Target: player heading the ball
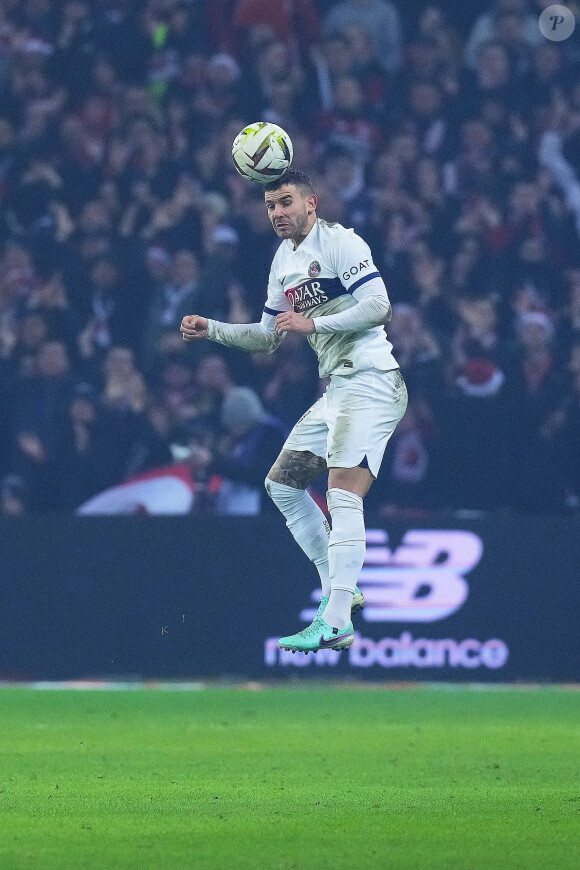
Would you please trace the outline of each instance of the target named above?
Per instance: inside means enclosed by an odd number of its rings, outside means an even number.
[[[368,246],[353,230],[317,217],[317,199],[310,177],[292,167],[277,179],[264,185],[264,201],[270,221],[281,242],[271,264],[266,303],[259,323],[243,324],[224,323],[193,314],[182,319],[181,332],[186,341],[203,338],[251,352],[274,352],[289,331],[304,334],[318,357],[320,376],[330,379],[324,395],[297,421],[265,481],[267,491],[284,516],[289,530],[318,571],[322,589],[318,612],[311,626],[279,640],[281,648],[308,653],[324,648],[339,650],[348,648],[355,640],[351,614],[365,605],[357,583],[365,558],[365,533],[363,499],[377,476],[388,441],[407,407],[407,391],[384,327],[392,313],[387,291]],[[324,514],[306,490],[311,481],[328,470],[327,503],[332,522],[331,530]]]

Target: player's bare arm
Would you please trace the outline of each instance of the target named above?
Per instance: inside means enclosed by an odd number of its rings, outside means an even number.
[[[306,489],[312,481],[326,470],[326,462],[324,458],[315,454],[310,451],[282,450],[268,474],[269,480],[300,490]]]
[[[184,340],[189,341],[206,337],[208,329],[208,319],[198,315],[192,314],[194,315],[188,315],[183,318],[180,329]]]
[[[275,330],[279,335],[285,332],[294,332],[302,334],[311,334],[315,332],[315,326],[314,322],[311,318],[307,318],[301,314],[289,311],[277,315],[275,321]]]

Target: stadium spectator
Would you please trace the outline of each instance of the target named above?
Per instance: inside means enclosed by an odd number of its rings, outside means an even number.
[[[41,344],[35,356],[33,376],[21,374],[15,387],[11,418],[10,469],[23,477],[29,489],[32,508],[49,509],[57,505],[56,466],[66,419],[66,404],[73,380],[69,355],[63,343],[49,340]]]
[[[146,370],[150,373],[158,363],[160,341],[163,335],[169,332],[174,332],[178,329],[185,312],[197,306],[201,292],[199,263],[196,257],[190,250],[183,249],[176,252],[171,262],[168,280],[155,282],[151,290],[143,331],[143,340],[141,357]],[[168,256],[162,248],[154,248],[155,258],[162,259]],[[149,257],[154,256],[151,251]]]
[[[58,470],[55,476],[58,483],[58,507],[64,510],[73,510],[83,501],[116,482],[122,471],[122,459],[119,442],[110,418],[98,401],[98,392],[91,384],[82,382],[74,386],[67,410],[68,418],[58,459]]]
[[[138,338],[134,325],[131,307],[133,301],[129,294],[127,285],[123,284],[121,270],[115,261],[109,257],[99,257],[90,268],[88,287],[79,292],[76,305],[81,318],[82,329],[78,337],[79,351],[86,360],[96,356],[102,357],[111,346],[118,345],[134,346]]]
[[[553,344],[555,334],[553,325],[546,313],[530,312],[520,315],[517,325],[516,359],[512,377],[516,395],[513,399],[513,428],[518,449],[514,453],[514,469],[517,504],[526,511],[535,512],[560,510],[563,506],[562,480],[558,472],[552,436],[552,416],[562,402],[564,386],[564,375],[557,367]]]
[[[97,494],[79,506],[76,512],[81,516],[120,514],[175,515],[194,513],[211,513],[216,511],[216,500],[223,483],[220,477],[208,471],[212,455],[206,444],[207,438],[203,433],[190,436],[185,445],[175,445],[176,461],[128,479],[123,483]]]
[[[394,4],[386,0],[341,0],[326,15],[323,24],[323,32],[327,35],[341,32],[350,25],[354,24],[365,28],[374,46],[375,57],[387,72],[395,72],[400,68],[402,57],[402,38],[399,14]]]
[[[252,515],[260,513],[270,500],[265,493],[263,482],[271,466],[272,458],[281,448],[287,434],[287,428],[276,418],[266,412],[257,394],[248,387],[234,387],[228,393],[221,406],[220,417],[223,433],[217,443],[210,469],[225,480],[219,497],[221,513],[240,515]]]
[[[195,413],[208,424],[213,431],[217,432],[221,422],[221,411],[224,400],[236,385],[224,353],[210,353],[204,356],[195,369],[194,375],[195,391]]]
[[[510,18],[509,25],[514,27],[517,31],[519,39],[527,45],[532,47],[542,43],[542,36],[538,26],[537,18],[528,10],[526,0],[494,0],[490,5],[490,10],[480,15],[474,23],[465,48],[465,62],[468,67],[475,68],[482,46],[489,41],[500,37],[502,32],[505,37],[506,23],[506,16]]]
[[[439,343],[431,331],[425,327],[420,311],[416,307],[403,303],[393,305],[393,313],[389,334],[399,350],[397,358],[410,392],[417,400],[421,399],[428,402],[439,394],[444,385],[444,377],[441,365],[442,351]]]
[[[297,56],[317,39],[320,24],[317,7],[313,0],[259,0],[242,0],[236,5],[233,17],[234,26],[242,36],[242,42],[246,52],[274,39],[285,42]]]
[[[253,355],[254,365],[260,367],[264,374],[260,394],[268,410],[289,429],[295,422],[313,403],[317,397],[316,365],[303,340],[296,336],[288,335],[278,354],[280,358],[276,360],[272,355],[257,354]]]
[[[457,309],[459,316],[459,322],[452,338],[451,349],[452,349],[451,360],[455,377],[473,359],[484,359],[497,366],[501,366],[504,358],[504,350],[499,331],[497,304],[495,299],[489,296],[477,298],[464,297],[457,300]]]

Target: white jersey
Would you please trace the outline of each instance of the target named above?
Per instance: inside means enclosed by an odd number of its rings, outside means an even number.
[[[291,310],[312,318],[334,314],[357,304],[356,291],[370,281],[380,278],[369,247],[352,229],[347,229],[339,224],[317,219],[310,232],[296,250],[289,239],[282,242],[274,257],[269,277],[268,292],[264,313],[273,317],[282,312]],[[376,326],[359,331],[310,334],[308,340],[318,356],[320,376],[335,375],[346,375],[373,368],[384,371],[399,368],[383,326]]]

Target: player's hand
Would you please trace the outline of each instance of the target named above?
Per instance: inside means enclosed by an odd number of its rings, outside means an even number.
[[[315,332],[315,326],[313,320],[295,312],[284,312],[277,315],[275,321],[275,330],[279,335],[283,332],[295,332],[303,334],[311,334]]]
[[[207,335],[208,325],[208,319],[198,315],[188,315],[183,318],[181,325],[180,330],[185,341],[191,341],[197,339],[203,338]]]

